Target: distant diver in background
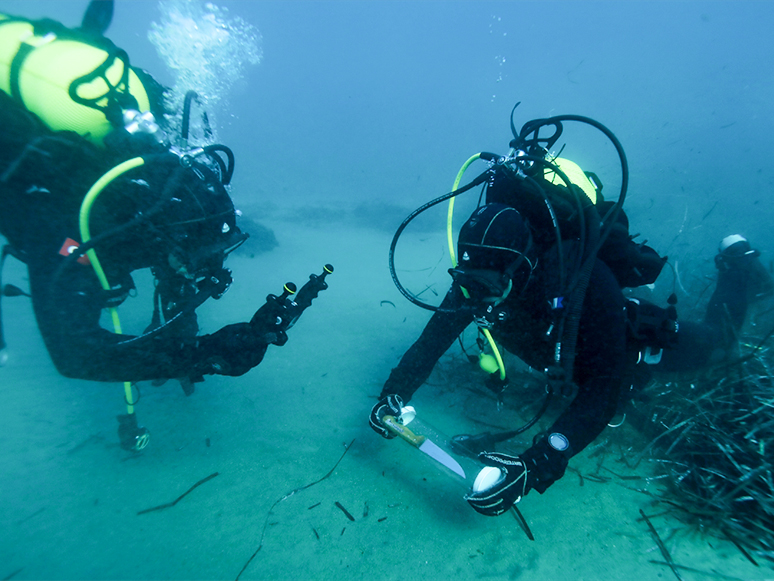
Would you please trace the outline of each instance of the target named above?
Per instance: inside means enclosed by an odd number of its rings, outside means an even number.
[[[570,459],[597,438],[615,415],[622,390],[651,372],[670,372],[697,369],[730,358],[747,308],[748,296],[768,296],[774,289],[771,279],[745,238],[736,234],[723,239],[716,261],[720,276],[703,323],[678,322],[673,298],[667,308],[623,296],[623,289],[654,283],[666,262],[654,250],[633,240],[622,206],[628,180],[626,157],[616,137],[598,122],[584,117],[568,115],[530,121],[517,133],[511,121],[514,137],[507,157],[484,152],[472,157],[462,169],[452,192],[424,205],[405,220],[394,237],[391,253],[392,275],[402,293],[413,302],[435,311],[417,341],[410,347],[386,381],[368,420],[373,429],[387,439],[395,436],[394,430],[382,420],[386,416],[401,417],[403,407],[428,378],[437,361],[472,322],[478,327],[481,365],[490,373],[486,385],[500,397],[508,382],[497,343],[535,369],[545,371],[547,396],[540,412],[524,426],[502,434],[460,435],[452,439],[453,451],[478,457],[486,466],[480,475],[495,473],[487,485],[475,485],[465,498],[477,512],[490,516],[502,514],[532,489],[543,493],[564,474]],[[394,250],[401,232],[417,214],[478,185],[483,185],[482,203],[459,230],[456,256],[452,253],[451,287],[439,307],[426,305],[399,284],[394,266]],[[622,170],[622,188],[617,202],[603,201],[600,179],[571,161],[548,153],[562,132],[563,121],[589,124],[606,134],[618,152]],[[495,445],[531,428],[546,410],[553,394],[561,394],[569,403],[548,430],[536,436],[532,446],[517,456],[495,452]],[[466,186],[457,188],[462,172],[474,159],[488,160],[490,167]]]
[[[219,143],[192,148],[186,146],[186,133],[178,145],[170,145],[163,129],[163,88],[142,70],[130,66],[127,54],[103,36],[112,16],[113,1],[91,1],[80,29],[70,29],[52,20],[33,21],[0,14],[0,231],[7,240],[0,265],[11,255],[27,265],[32,301],[38,325],[55,366],[65,377],[124,382],[128,413],[118,417],[121,446],[135,451],[147,445],[148,431],[138,426],[133,406],[138,396],[134,381],[179,379],[187,395],[208,374],[240,376],[261,362],[269,344],[284,345],[287,331],[326,285],[329,264],[292,297],[296,287],[289,282],[279,296],[270,295],[249,322],[228,325],[212,334],[200,335],[195,311],[206,299],[222,297],[232,282],[231,272],[223,266],[225,258],[248,237],[237,225],[237,213],[227,190],[235,162],[231,149]],[[156,281],[152,321],[141,336],[123,335],[115,309],[135,290],[130,272],[149,267]],[[114,331],[100,327],[101,310],[109,309]],[[188,94],[182,120],[186,129],[194,93]],[[27,294],[10,284],[3,288],[5,295]],[[0,355],[6,347],[0,323]]]

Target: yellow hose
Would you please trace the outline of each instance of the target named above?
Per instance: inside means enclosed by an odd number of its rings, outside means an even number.
[[[452,266],[454,269],[458,265],[454,248],[453,229],[453,223],[454,203],[455,197],[449,198],[449,206],[447,216],[447,239]],[[498,365],[501,381],[504,381],[506,377],[505,366],[498,348],[489,330],[484,328],[482,332],[491,348]],[[477,153],[469,158],[459,170],[452,187],[452,191],[456,190],[467,168],[475,161],[481,158],[481,154]],[[461,287],[461,289],[465,298],[470,298],[466,289]]]
[[[90,215],[93,204],[101,193],[112,181],[131,170],[141,166],[145,163],[144,158],[138,157],[126,161],[108,171],[95,182],[87,193],[81,205],[79,217],[79,223],[81,239],[85,245],[91,238],[89,224]],[[109,291],[111,287],[97,256],[96,251],[92,248],[85,252],[103,289]],[[131,382],[124,382],[125,399],[128,414],[134,413],[134,407],[132,403],[132,397]],[[122,334],[121,326],[116,307],[109,307],[108,310],[110,314],[116,334]]]
[[[447,217],[447,239],[452,266],[452,268],[457,268],[457,263],[456,256],[454,248],[454,244],[452,222],[454,210],[454,205],[455,197],[451,197],[449,200],[449,205]],[[451,191],[455,191],[458,187],[464,173],[472,163],[481,157],[479,153],[470,157],[463,165],[458,172]]]

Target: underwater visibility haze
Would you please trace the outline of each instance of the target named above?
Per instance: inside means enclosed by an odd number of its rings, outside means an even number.
[[[388,252],[393,234],[410,211],[449,191],[461,165],[477,152],[508,153],[511,110],[517,128],[529,120],[563,114],[590,116],[610,129],[625,148],[630,173],[625,208],[633,232],[671,261],[654,285],[636,290],[642,298],[662,303],[674,292],[680,317],[700,319],[715,275],[714,255],[723,236],[740,233],[750,239],[768,269],[774,262],[774,61],[771,42],[774,3],[761,1],[376,1],[118,0],[106,36],[168,89],[169,133],[180,133],[185,93],[195,90],[190,143],[224,142],[236,155],[230,193],[251,239],[228,259],[235,283],[223,299],[199,308],[200,326],[210,331],[248,316],[289,280],[301,285],[327,262],[336,266],[327,289],[292,330],[287,345],[269,352],[262,364],[241,377],[211,376],[188,398],[176,383],[142,385],[137,414],[153,436],[147,449],[132,455],[117,445],[115,418],[125,406],[120,385],[62,378],[48,358],[28,299],[10,297],[2,302],[8,361],[0,369],[0,456],[0,579],[531,579],[700,579],[704,571],[729,580],[774,578],[774,530],[762,528],[769,549],[745,545],[735,516],[742,499],[717,501],[713,527],[660,513],[660,461],[643,460],[654,449],[653,434],[629,423],[609,430],[570,463],[571,472],[542,496],[533,492],[518,505],[526,524],[507,514],[492,520],[474,513],[462,498],[466,488],[402,441],[381,439],[368,428],[368,415],[387,377],[430,317],[400,296],[389,275]],[[506,360],[523,386],[508,392],[503,411],[456,345],[446,355],[412,405],[438,434],[471,433],[523,424],[540,404],[542,387],[514,357]],[[445,205],[415,221],[398,248],[398,267],[412,289],[438,305],[448,287]],[[619,161],[608,140],[586,127],[569,125],[555,148],[601,178],[605,194],[614,197],[622,181]],[[79,26],[88,2],[79,0],[0,0],[0,13]],[[147,326],[153,283],[140,278],[137,297],[120,308],[128,330]],[[762,358],[748,406],[768,409],[759,429],[771,431],[772,379]],[[751,315],[743,340],[749,347],[774,327],[769,304]],[[2,281],[27,289],[24,265],[8,259]],[[457,229],[478,202],[477,189],[460,197],[454,219]],[[772,450],[762,445],[754,461],[764,461],[751,480],[771,478]],[[648,410],[677,424],[670,402]],[[511,444],[525,448],[540,425]],[[774,511],[774,499],[763,488],[761,506]],[[480,161],[465,175],[470,179],[487,167]]]

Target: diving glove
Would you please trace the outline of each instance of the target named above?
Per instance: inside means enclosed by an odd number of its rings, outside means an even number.
[[[477,457],[487,466],[499,469],[500,477],[490,487],[480,488],[474,484],[474,488],[464,497],[475,511],[486,516],[498,516],[509,510],[514,504],[518,503],[528,490],[527,480],[528,476],[527,466],[521,458],[499,453],[493,453],[483,452]]]
[[[215,374],[231,376],[240,376],[259,364],[265,355],[268,345],[249,323],[238,323],[224,327],[215,333],[198,338],[196,349],[203,361],[195,366],[198,372],[205,374]]]
[[[538,439],[531,447],[518,457],[497,453],[482,452],[478,457],[485,466],[498,468],[502,476],[487,487],[477,487],[478,479],[474,484],[473,489],[465,498],[476,511],[487,516],[497,516],[507,511],[532,489],[542,494],[552,484],[564,475],[572,450],[568,439],[560,433],[555,432]]]
[[[561,433],[553,432],[534,441],[533,446],[520,455],[528,470],[528,481],[527,485],[529,490],[533,489],[542,494],[546,491],[548,487],[563,476],[568,465],[569,459],[573,453],[568,438]]]
[[[404,404],[401,397],[393,393],[382,398],[374,405],[369,416],[369,424],[374,431],[386,439],[391,439],[397,436],[385,427],[382,420],[385,415],[390,415],[396,418],[400,418],[402,408]]]

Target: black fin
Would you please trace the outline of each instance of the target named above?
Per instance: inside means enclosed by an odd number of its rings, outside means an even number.
[[[98,35],[104,35],[111,23],[114,11],[114,0],[91,0],[84,15],[81,26],[83,31]]]

